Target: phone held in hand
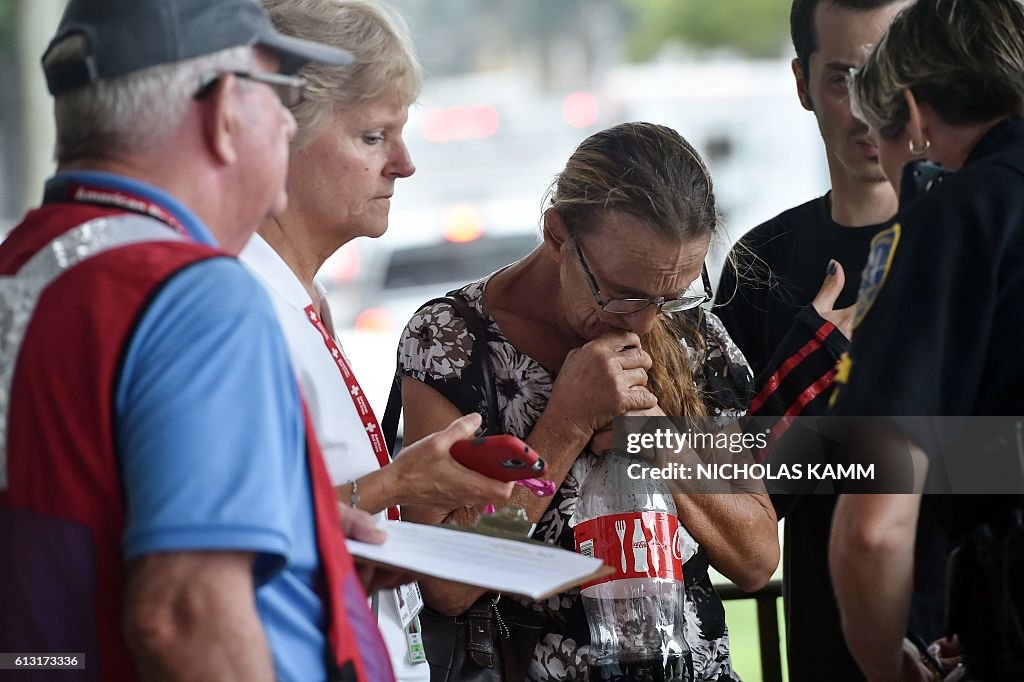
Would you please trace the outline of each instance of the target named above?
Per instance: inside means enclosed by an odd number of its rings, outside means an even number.
[[[458,441],[452,446],[450,452],[454,459],[464,466],[494,479],[507,482],[542,477],[547,473],[546,464],[542,458],[519,438],[509,435],[497,435]]]

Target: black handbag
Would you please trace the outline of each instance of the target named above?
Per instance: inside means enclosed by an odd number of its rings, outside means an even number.
[[[543,631],[541,615],[510,599],[502,600],[501,595],[485,594],[460,616],[446,616],[425,606],[420,614],[423,644],[430,669],[431,682],[520,682],[524,680],[537,643]],[[498,424],[497,397],[492,366],[487,344],[486,324],[460,292],[452,291],[447,296],[429,300],[419,310],[436,303],[448,303],[465,322],[474,340],[474,356],[480,359],[486,408],[486,435],[497,435],[502,432]],[[397,371],[382,422],[382,429],[389,451],[394,453],[398,424],[402,408],[401,387],[401,373]]]
[[[522,682],[525,678],[537,643],[544,629],[538,614],[511,600],[502,600],[501,595],[485,594],[460,616],[445,616],[425,606],[420,615],[424,645],[430,670],[431,682]]]

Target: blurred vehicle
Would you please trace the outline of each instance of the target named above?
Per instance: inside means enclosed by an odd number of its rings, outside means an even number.
[[[396,365],[396,353],[401,332],[410,318],[423,303],[489,274],[524,257],[538,245],[540,240],[535,201],[502,201],[485,205],[457,204],[440,211],[418,211],[413,214],[396,215],[385,238],[348,245],[328,261],[321,273],[321,279],[334,282],[328,293],[336,329],[362,386],[378,417],[382,418]]]

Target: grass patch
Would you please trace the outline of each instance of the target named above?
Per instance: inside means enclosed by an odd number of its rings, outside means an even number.
[[[729,628],[731,653],[734,669],[744,682],[758,682],[762,680],[756,605],[753,599],[725,601],[726,619]],[[778,622],[783,673],[783,679],[788,681],[788,673],[786,664],[785,633],[782,598],[778,598],[777,603]]]

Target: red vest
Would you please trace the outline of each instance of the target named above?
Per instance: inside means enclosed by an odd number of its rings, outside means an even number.
[[[122,596],[124,572],[121,548],[124,513],[118,458],[114,440],[114,404],[120,365],[138,320],[159,287],[181,269],[200,260],[226,255],[205,245],[181,241],[145,241],[103,251],[65,270],[42,291],[26,328],[11,383],[6,428],[7,487],[0,486],[0,650],[38,653],[83,652],[88,666],[84,679],[131,680],[137,676],[122,636]],[[334,496],[308,416],[306,429],[319,554],[326,579],[323,596],[329,653],[343,679],[392,680],[386,652],[344,543]],[[92,219],[125,214],[115,207],[56,202],[31,212],[0,247],[0,276],[11,276],[53,239]],[[4,332],[5,310],[0,309],[0,333]]]

